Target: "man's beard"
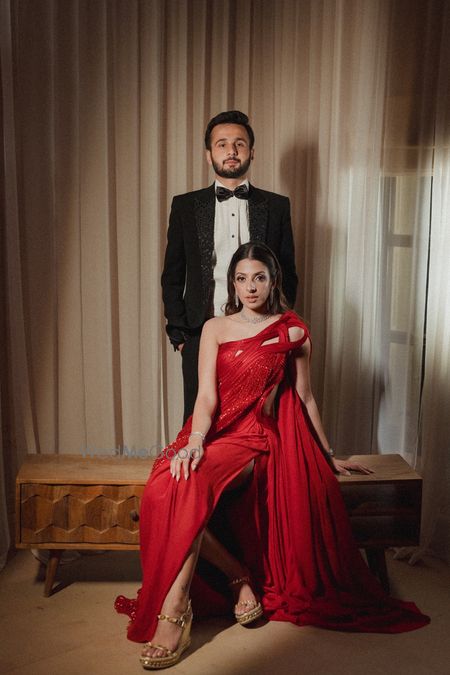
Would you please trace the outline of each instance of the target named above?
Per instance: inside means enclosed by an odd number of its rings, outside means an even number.
[[[234,167],[230,168],[225,168],[217,163],[212,159],[212,164],[216,175],[222,178],[239,178],[247,174],[248,170],[250,166],[251,158],[249,157],[245,162],[241,163]]]

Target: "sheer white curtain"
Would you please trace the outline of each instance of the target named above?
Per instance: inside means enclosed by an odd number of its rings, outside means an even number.
[[[433,182],[430,233],[429,280],[427,298],[426,329],[426,345],[424,365],[424,382],[422,408],[420,454],[420,464],[425,480],[424,489],[423,550],[435,552],[441,557],[450,561],[450,427],[449,422],[450,398],[450,178],[450,6],[445,2],[445,12],[442,17],[442,29],[437,72],[437,98],[438,102],[434,131]]]
[[[6,224],[3,245],[8,364],[2,366],[3,448],[7,502],[12,514],[14,477],[24,453],[153,448],[172,439],[180,427],[182,398],[181,363],[164,336],[159,283],[171,197],[208,184],[212,178],[204,161],[202,139],[207,120],[221,110],[235,108],[248,112],[257,135],[251,181],[261,187],[290,195],[300,284],[297,309],[311,325],[313,340],[313,383],[330,440],[341,453],[400,452],[425,474],[424,546],[448,556],[449,434],[447,425],[449,352],[448,205],[449,7],[441,0],[248,0],[150,0],[81,2],[77,0],[0,0]]]
[[[317,127],[319,176],[316,198],[317,218],[311,233],[314,243],[311,265],[312,285],[310,314],[313,334],[319,351],[320,369],[315,370],[315,389],[322,402],[323,417],[332,445],[341,453],[368,453],[376,450],[373,437],[373,415],[376,404],[376,387],[380,358],[379,311],[380,261],[382,256],[379,215],[379,193],[383,139],[384,93],[386,85],[387,46],[389,25],[388,4],[382,3],[336,4],[336,14],[317,26],[321,32],[313,42],[322,46],[315,59],[321,68],[319,97],[316,105],[320,113]]]

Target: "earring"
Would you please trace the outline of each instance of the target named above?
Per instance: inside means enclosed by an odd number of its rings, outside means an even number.
[[[269,303],[271,307],[273,306],[274,298],[274,291],[273,286],[270,291],[269,299]]]
[[[239,300],[238,295],[239,294],[235,293],[235,304],[236,308],[239,308]]]

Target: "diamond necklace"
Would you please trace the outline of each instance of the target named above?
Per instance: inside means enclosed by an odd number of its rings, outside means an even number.
[[[266,314],[260,317],[254,318],[255,319],[250,318],[245,314],[243,310],[241,310],[240,315],[246,322],[254,324],[262,322],[268,319],[268,318],[272,316],[271,314]]]

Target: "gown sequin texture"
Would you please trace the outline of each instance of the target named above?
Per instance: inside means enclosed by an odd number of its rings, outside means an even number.
[[[315,433],[305,408],[295,389],[295,355],[309,335],[307,327],[294,312],[288,311],[253,337],[224,343],[218,349],[217,366],[218,406],[205,442],[205,454],[196,472],[191,472],[188,480],[175,481],[169,473],[171,453],[185,447],[191,430],[192,416],[188,419],[176,438],[155,461],[143,495],[140,514],[140,539],[143,582],[135,600],[118,596],[115,610],[129,615],[128,639],[139,642],[151,640],[164,599],[184,562],[194,539],[212,520],[225,498],[223,491],[251,460],[255,460],[251,480],[222,509],[228,531],[232,533],[241,560],[250,569],[255,591],[260,595],[266,619],[347,631],[397,633],[417,629],[430,621],[413,603],[390,597],[369,570],[355,543],[337,479]],[[215,615],[231,611],[232,605],[225,579],[217,579],[201,566],[200,558],[191,588],[194,616]],[[275,416],[265,415],[263,408],[266,397],[278,385]],[[303,338],[295,342],[289,341],[290,326],[300,326],[304,332]]]

